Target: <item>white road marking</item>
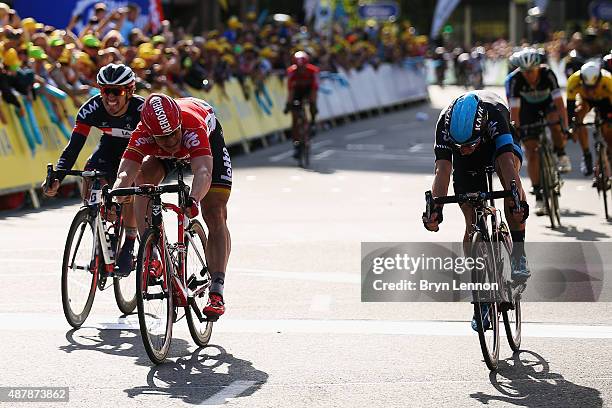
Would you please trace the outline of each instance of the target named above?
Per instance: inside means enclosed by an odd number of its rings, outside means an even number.
[[[326,150],[311,157],[315,160],[323,159],[328,157],[332,155],[334,152],[334,150],[333,150],[330,149]]]
[[[347,144],[346,147],[347,150],[360,151],[384,151],[384,145],[382,144]]]
[[[383,193],[388,193],[392,191],[391,188],[386,187],[382,187],[384,188],[381,188],[380,192]]]
[[[413,152],[411,153],[422,151],[423,149],[423,145],[422,143],[418,143],[413,146],[409,148],[409,152]]]
[[[256,180],[256,176],[254,175],[248,175],[247,177],[246,175],[246,180],[249,181],[254,181]]]
[[[293,152],[293,150],[290,150],[270,157],[269,160],[271,162],[277,162],[283,160],[292,156]]]
[[[292,175],[290,178],[290,180],[294,181],[298,181],[302,180],[302,176],[296,175]]]
[[[476,338],[476,334],[471,328],[468,321],[395,321],[391,320],[343,319],[238,319],[222,318],[215,324],[214,333],[248,333],[271,334],[279,333],[336,334],[402,335],[425,336],[471,336]],[[522,322],[522,337],[547,338],[612,339],[612,326]],[[20,313],[0,313],[0,331],[33,330],[37,331],[52,330],[66,331],[69,326],[62,314]],[[91,328],[101,330],[139,330],[137,314],[122,318],[94,314],[82,325],[83,329]]]
[[[288,187],[284,187],[283,189],[282,187],[282,192],[287,193],[291,192],[292,190],[292,188]]]
[[[255,385],[257,383],[255,381],[243,380],[236,380],[231,383],[227,386],[223,387],[222,390],[208,398],[200,403],[200,405],[215,406],[221,406],[230,400],[237,397]]]
[[[332,301],[332,296],[323,294],[318,294],[313,297],[309,310],[313,312],[325,312],[329,311]]]
[[[367,130],[366,130],[350,134],[344,136],[345,141],[346,140],[354,140],[367,137],[372,136],[378,132],[378,130],[376,129],[369,129]]]
[[[313,143],[312,142],[311,148],[313,149],[323,147],[332,144],[332,141],[330,140],[325,140]]]
[[[330,191],[333,193],[337,193],[341,192],[341,189],[337,187],[332,187]]]
[[[283,160],[292,156],[294,152],[294,150],[292,149],[276,155],[272,156],[268,159],[271,162],[277,162]],[[324,140],[322,141],[316,142],[311,144],[311,149],[318,148],[332,144],[332,140]]]
[[[581,185],[577,185],[579,186],[576,186],[576,190],[579,191],[583,191],[585,190],[585,186]]]

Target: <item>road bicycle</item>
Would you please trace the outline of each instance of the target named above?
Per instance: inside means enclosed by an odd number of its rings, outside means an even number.
[[[558,167],[557,160],[553,152],[553,147],[550,135],[550,126],[560,125],[560,121],[554,122],[549,122],[542,120],[528,125],[523,125],[519,128],[524,131],[537,130],[539,133],[539,146],[538,148],[539,162],[540,186],[545,208],[550,220],[551,226],[554,229],[561,226],[559,199],[563,182]]]
[[[297,121],[296,126],[298,132],[298,136],[297,140],[298,144],[298,162],[300,167],[307,168],[310,166],[310,153],[311,148],[310,137],[310,126],[306,116],[305,106],[302,100],[293,100],[292,109],[297,113],[295,116]]]
[[[467,246],[469,255],[475,259],[479,258],[483,260],[484,268],[472,268],[472,282],[483,284],[481,289],[477,288],[472,293],[472,300],[481,350],[486,364],[490,370],[497,370],[500,346],[500,332],[499,319],[502,314],[508,343],[513,351],[520,350],[522,321],[520,295],[525,288],[525,284],[512,281],[512,266],[511,257],[513,245],[508,226],[503,220],[500,211],[495,208],[494,200],[509,197],[513,199],[515,207],[521,206],[516,181],[512,181],[510,190],[493,191],[492,175],[495,169],[489,165],[485,170],[488,182],[488,189],[484,192],[474,192],[451,196],[433,197],[431,191],[426,192],[426,216],[428,220],[435,204],[462,203],[470,204],[475,212],[470,242]]]
[[[208,269],[205,254],[207,236],[203,226],[197,219],[189,219],[185,213],[190,189],[183,181],[183,168],[188,164],[177,162],[178,183],[160,186],[148,185],[110,190],[107,195],[110,199],[117,196],[138,195],[150,198],[150,216],[146,216],[148,226],[141,239],[137,258],[136,277],[137,306],[141,336],[148,356],[153,363],[158,364],[164,361],[170,349],[173,323],[179,320],[179,309],[183,309],[191,336],[196,344],[201,347],[205,346],[211,337],[214,321],[203,315],[202,311],[207,302],[212,281]],[[163,210],[175,212],[178,223],[178,242],[170,242],[166,234],[162,214]],[[161,195],[167,193],[178,193],[178,205],[162,202]]]
[[[576,127],[583,126],[593,128],[593,137],[596,154],[596,166],[593,186],[597,189],[599,195],[603,198],[604,208],[604,213],[607,220],[609,217],[608,192],[612,194],[611,183],[611,171],[609,157],[607,153],[607,145],[602,136],[602,126],[611,121],[600,118],[599,112],[596,113],[594,122],[575,125]]]
[[[111,207],[102,205],[102,182],[108,175],[104,172],[93,170],[89,171],[71,170],[54,170],[52,164],[48,164],[46,185],[51,185],[52,180],[68,175],[91,180],[91,189],[88,197],[73,219],[66,240],[62,265],[61,284],[62,304],[65,317],[72,327],[78,328],[84,323],[90,312],[97,289],[101,291],[107,289],[111,278],[116,302],[121,312],[127,315],[132,313],[136,307],[136,287],[133,278],[120,276],[115,261],[125,238],[120,206],[115,204]],[[114,212],[114,217],[109,217],[109,212]]]

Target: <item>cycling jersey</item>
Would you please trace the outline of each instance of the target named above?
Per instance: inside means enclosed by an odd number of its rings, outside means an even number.
[[[553,99],[561,96],[561,91],[556,76],[552,70],[545,65],[540,65],[540,72],[537,84],[533,87],[529,84],[518,68],[508,75],[505,81],[506,95],[509,102],[510,108],[521,107],[521,105],[550,105]]]
[[[103,132],[99,143],[88,160],[85,168],[89,170],[94,169],[110,173],[109,179],[113,179],[117,172],[120,160],[128,144],[129,138],[139,122],[144,98],[137,95],[132,96],[128,102],[127,112],[120,116],[112,116],[106,110],[102,101],[102,96],[98,94],[87,101],[81,106],[75,119],[75,123],[70,140],[61,155],[57,165],[57,170],[70,170],[74,165],[93,126]]]
[[[161,159],[166,176],[174,169],[174,159],[186,160],[195,157],[212,156],[213,162],[211,189],[219,188],[227,190],[232,187],[232,174],[231,159],[223,138],[223,131],[220,123],[216,118],[212,107],[201,99],[191,98],[175,99],[181,109],[182,123],[181,128],[182,134],[181,147],[176,153],[172,154],[164,150],[156,143],[154,138],[146,131],[141,123],[133,133],[123,157],[141,163],[146,155],[150,155]]]
[[[300,93],[314,91],[318,90],[319,82],[319,68],[311,64],[307,64],[302,71],[298,71],[298,67],[294,64],[287,69],[288,87],[289,90],[293,90]]]
[[[182,135],[181,148],[175,153],[169,153],[162,149],[141,123],[137,127],[130,138],[128,146],[124,154],[125,158],[141,163],[145,156],[150,155],[160,158],[166,158],[187,159],[202,156],[211,155],[209,138],[216,126],[216,119],[212,107],[204,101],[194,98],[175,99],[181,109],[182,123],[181,127]]]
[[[567,87],[567,99],[568,117],[573,118],[575,111],[575,104],[577,95],[580,95],[581,99],[585,101],[591,106],[601,109],[602,113],[606,114],[612,110],[612,74],[602,70],[602,75],[594,90],[594,94],[588,97],[585,92],[580,75],[580,72],[576,72],[568,78]]]
[[[471,91],[476,94],[483,104],[487,112],[488,119],[484,134],[480,143],[471,155],[462,155],[451,139],[445,125],[445,116],[452,103],[440,113],[436,128],[434,151],[436,160],[447,160],[453,163],[453,177],[455,193],[471,192],[486,189],[486,176],[484,172],[484,167],[493,165],[496,157],[505,152],[513,152],[522,162],[522,153],[517,136],[511,127],[509,109],[502,98],[489,90]]]

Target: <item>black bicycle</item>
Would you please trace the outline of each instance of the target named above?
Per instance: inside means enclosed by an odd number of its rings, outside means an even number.
[[[612,194],[611,183],[611,173],[610,162],[607,150],[607,145],[602,136],[602,125],[611,122],[600,118],[599,112],[596,113],[594,122],[575,125],[576,127],[583,126],[593,128],[593,139],[597,157],[596,160],[596,164],[594,182],[593,186],[597,189],[598,194],[603,198],[604,206],[604,211],[606,219],[609,219],[608,192]]]
[[[550,126],[560,125],[560,121],[553,122],[542,121],[527,125],[523,125],[519,128],[524,131],[535,130],[539,131],[539,149],[538,147],[539,163],[540,186],[545,208],[550,220],[551,226],[554,229],[561,226],[559,199],[563,182],[558,167],[557,160],[553,152],[553,146],[550,134]]]
[[[178,183],[160,186],[144,185],[128,188],[120,188],[109,191],[108,197],[133,195],[138,195],[150,198],[151,214],[147,219],[148,227],[143,235],[138,253],[136,278],[138,314],[142,339],[149,358],[156,364],[163,362],[169,351],[172,335],[173,323],[179,320],[179,310],[183,309],[191,336],[196,344],[201,347],[207,344],[212,334],[213,322],[204,315],[202,311],[207,302],[212,281],[208,270],[205,253],[207,238],[204,228],[197,219],[190,219],[184,214],[190,189],[183,181],[183,169],[187,164],[178,161]],[[162,212],[167,210],[175,212],[178,223],[178,242],[172,243],[168,240],[163,223]],[[162,203],[161,195],[167,193],[178,193],[178,205]]]
[[[89,315],[97,289],[104,290],[108,287],[108,278],[112,278],[115,300],[121,312],[127,315],[132,313],[136,307],[136,286],[133,278],[117,275],[118,268],[114,263],[125,238],[121,213],[121,207],[117,204],[110,206],[103,206],[102,181],[108,174],[95,170],[90,171],[70,170],[54,170],[52,164],[48,164],[46,185],[51,185],[51,181],[61,176],[68,175],[91,179],[91,189],[88,197],[73,219],[67,236],[63,258],[61,280],[62,305],[65,316],[69,324],[75,328],[79,328]],[[113,216],[108,215],[112,212]]]
[[[311,147],[310,138],[311,129],[306,116],[305,106],[302,100],[293,100],[292,108],[296,113],[296,126],[298,133],[298,161],[301,168],[308,168],[310,165],[310,151]]]
[[[500,338],[499,315],[502,314],[507,339],[512,350],[517,352],[520,348],[522,319],[520,301],[520,293],[525,289],[524,284],[513,283],[511,257],[513,244],[509,229],[503,220],[500,211],[495,208],[494,200],[509,197],[513,199],[515,206],[520,207],[519,193],[515,181],[512,181],[510,190],[492,191],[493,186],[492,175],[495,169],[489,165],[485,170],[488,181],[488,190],[484,192],[465,193],[453,196],[433,197],[431,191],[426,192],[426,212],[425,217],[429,218],[436,204],[459,203],[468,203],[474,208],[474,221],[469,248],[470,257],[483,259],[485,267],[481,269],[472,268],[472,281],[478,284],[472,294],[480,346],[486,364],[490,370],[496,370],[499,358]]]

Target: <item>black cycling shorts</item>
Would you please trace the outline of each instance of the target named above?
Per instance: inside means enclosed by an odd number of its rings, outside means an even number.
[[[102,149],[97,148],[88,159],[84,170],[96,170],[106,172],[107,174],[106,180],[112,185],[116,179],[121,160],[121,155],[110,155]]]
[[[229,194],[232,187],[232,172],[231,159],[227,148],[224,141],[222,126],[217,118],[216,126],[209,139],[213,160],[212,180],[209,192],[223,192]],[[177,159],[159,159],[164,167],[165,175],[164,179],[171,175],[175,172]]]
[[[528,125],[540,122],[544,118],[550,113],[556,111],[556,107],[553,102],[553,98],[549,98],[545,101],[538,104],[532,104],[526,105],[525,103],[521,104],[520,113],[520,121],[521,125]],[[529,130],[526,132],[521,132],[521,141],[538,139],[542,130],[535,128]]]

